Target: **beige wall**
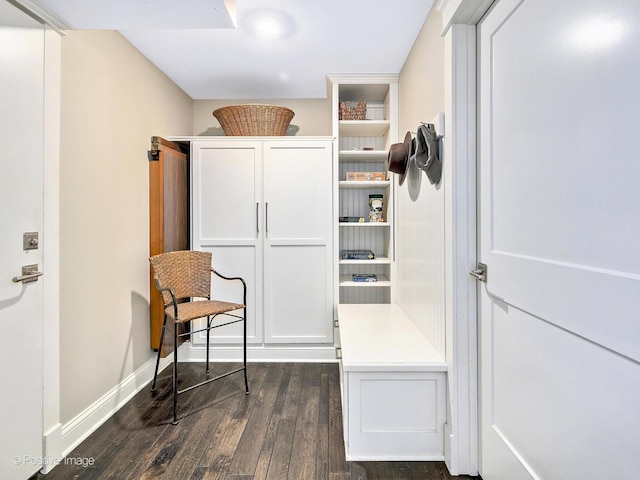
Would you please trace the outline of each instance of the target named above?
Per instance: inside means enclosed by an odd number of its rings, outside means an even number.
[[[150,358],[148,314],[148,164],[146,156],[151,135],[192,135],[193,104],[190,98],[145,58],[118,33],[110,31],[71,31],[62,41],[60,212],[60,241],[61,281],[60,316],[61,422],[65,424],[96,401]]]
[[[305,136],[332,136],[332,121],[331,117],[332,111],[330,99],[272,99],[266,100],[262,99],[232,100],[194,100],[194,135],[223,135],[219,122],[213,117],[212,112],[216,109],[227,105],[253,103],[278,105],[289,108],[294,111],[295,115],[291,122],[288,135]]]
[[[444,194],[442,181],[437,187],[432,186],[424,173],[416,169],[399,189],[397,197],[398,287],[397,301],[418,327],[444,357],[445,350],[444,287]],[[399,85],[399,131],[401,140],[407,131],[416,132],[420,122],[431,122],[438,112],[444,112],[444,39],[440,37],[441,15],[432,9],[425,22],[400,74]],[[414,178],[420,178],[419,188],[413,188],[410,196],[409,185]]]

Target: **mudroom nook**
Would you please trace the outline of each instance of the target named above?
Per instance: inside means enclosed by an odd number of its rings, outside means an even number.
[[[0,476],[3,480],[136,479],[205,480],[449,480],[456,477],[495,480],[634,479],[640,469],[639,304],[640,265],[636,245],[640,235],[636,127],[640,101],[640,17],[636,0],[401,0],[201,0],[177,1],[0,0],[0,225],[0,314],[2,411],[8,412],[0,430]],[[149,259],[181,257],[177,270],[194,291],[159,281]]]

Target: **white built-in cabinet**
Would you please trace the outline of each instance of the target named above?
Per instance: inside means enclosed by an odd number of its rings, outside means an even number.
[[[398,77],[394,75],[331,75],[330,79],[332,87],[333,117],[333,135],[337,138],[338,148],[337,189],[338,202],[335,222],[338,227],[337,252],[337,303],[391,303],[395,301],[394,202],[394,179],[390,176],[380,181],[352,181],[346,179],[347,172],[385,172],[389,146],[398,141],[397,117],[398,113]],[[341,120],[339,116],[339,102],[358,102],[366,102],[367,112],[364,120]],[[369,222],[369,197],[373,194],[383,194],[384,209],[383,214],[384,222]],[[341,252],[347,250],[371,250],[375,255],[375,260],[354,260],[341,258]],[[352,274],[375,274],[378,282],[352,282]],[[366,220],[362,223],[340,221],[340,217],[362,217]]]
[[[223,275],[244,277],[247,284],[248,343],[256,344],[331,344],[333,340],[333,265],[334,259],[332,214],[333,210],[333,138],[222,137],[191,141],[191,243],[193,249],[213,252],[213,266]],[[211,337],[214,343],[237,343],[241,341],[241,324],[222,327]],[[214,296],[241,301],[239,287],[231,282],[214,282]],[[194,344],[205,343],[196,333],[193,339]]]
[[[340,369],[342,412],[346,459],[351,460],[444,460],[444,430],[446,402],[446,363],[396,303],[395,206],[394,199],[398,176],[389,174],[381,180],[347,180],[347,172],[386,172],[388,152],[391,145],[398,142],[398,77],[393,75],[332,75],[333,133],[337,140],[338,152],[334,193],[338,200],[333,218],[336,226],[336,276],[335,346]],[[366,118],[357,120],[339,118],[340,102],[366,102]],[[384,203],[383,222],[369,222],[369,195],[382,195]],[[346,250],[372,250],[376,259],[343,259],[341,253]],[[354,282],[352,276],[361,273],[376,274],[377,282]],[[341,217],[365,217],[363,222],[341,221]]]

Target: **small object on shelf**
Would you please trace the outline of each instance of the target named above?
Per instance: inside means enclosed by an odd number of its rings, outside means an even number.
[[[343,250],[341,253],[341,259],[346,260],[371,260],[375,259],[375,255],[373,251],[369,250]]]
[[[352,281],[355,282],[377,282],[377,275],[375,274],[352,274]]]
[[[243,105],[232,105],[219,108],[213,111],[213,115],[219,122],[226,136],[285,136],[291,120],[294,116],[294,112],[288,108],[279,106],[258,104],[245,104]]]
[[[369,194],[369,222],[384,222],[383,213],[383,194]]]
[[[366,102],[346,101],[348,102],[339,102],[339,120],[365,120],[366,116]]]
[[[364,223],[365,220],[364,217],[350,216],[340,216],[339,218],[339,222],[352,223]]]
[[[372,151],[375,149],[372,147],[363,147],[363,149],[362,147],[363,151]]]
[[[386,176],[385,172],[345,172],[345,180],[350,181],[382,181],[386,180]]]

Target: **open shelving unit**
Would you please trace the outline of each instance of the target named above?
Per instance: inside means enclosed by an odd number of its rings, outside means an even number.
[[[388,174],[385,180],[346,181],[346,172],[386,172],[386,162],[390,145],[398,141],[397,115],[398,111],[398,79],[396,75],[334,75],[329,77],[333,104],[333,134],[336,139],[338,152],[336,170],[337,174],[335,194],[338,199],[335,216],[337,253],[336,266],[336,293],[337,303],[391,303],[395,301],[394,287],[395,267],[394,240],[394,181]],[[357,102],[367,102],[367,112],[364,120],[340,120],[339,115],[339,102]],[[383,195],[383,222],[369,222],[369,195]],[[360,260],[342,259],[340,253],[345,250],[371,250],[375,255],[375,259]],[[376,274],[377,282],[354,282],[351,274]],[[364,217],[364,222],[340,222],[339,217]]]

